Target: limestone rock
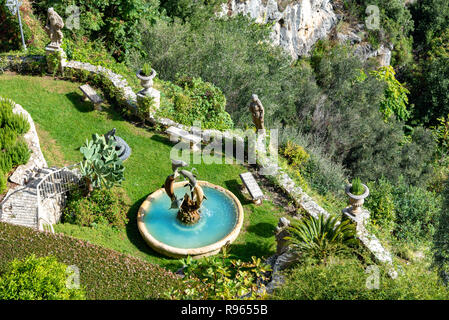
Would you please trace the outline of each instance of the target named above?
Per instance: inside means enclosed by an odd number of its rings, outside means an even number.
[[[337,22],[337,18],[333,10],[330,0],[310,0],[294,1],[266,0],[230,0],[228,3],[223,5],[219,16],[242,14],[248,15],[259,23],[274,23],[273,30],[271,36],[273,43],[282,47],[295,59],[301,56],[308,55],[313,45],[320,39],[326,38],[330,30],[334,27]]]

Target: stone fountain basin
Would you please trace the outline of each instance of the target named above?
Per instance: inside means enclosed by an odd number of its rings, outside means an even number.
[[[243,224],[244,216],[243,208],[240,202],[232,192],[221,187],[205,181],[198,181],[198,184],[205,189],[205,195],[207,188],[214,189],[224,195],[232,203],[235,210],[235,222],[232,229],[223,237],[212,243],[204,246],[191,248],[179,247],[174,246],[157,239],[159,237],[152,234],[147,226],[152,223],[153,220],[156,224],[157,217],[150,214],[152,206],[156,207],[162,196],[168,198],[164,188],[159,189],[148,196],[141,206],[138,213],[137,222],[139,231],[146,242],[152,249],[161,254],[175,258],[181,258],[189,256],[196,259],[212,255],[219,253],[220,249],[228,243],[232,243],[237,237]],[[175,191],[180,188],[184,188],[188,185],[188,181],[182,181],[174,184]],[[174,220],[176,220],[176,210],[170,210]],[[207,206],[207,200],[205,200],[202,206]],[[221,212],[213,212],[214,215],[220,215]],[[191,235],[194,236],[201,236],[201,234]],[[167,213],[169,211],[167,204]],[[202,222],[200,218],[199,225]]]

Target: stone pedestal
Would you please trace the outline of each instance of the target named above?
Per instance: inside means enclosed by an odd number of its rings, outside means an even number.
[[[61,56],[60,63],[60,71],[62,75],[64,68],[67,64],[67,56],[63,49],[61,47],[51,46],[53,45],[49,45],[45,48],[46,52],[47,57],[48,56],[57,52],[60,52]],[[54,66],[53,66],[48,63],[47,64],[47,71],[52,74],[55,73]]]
[[[143,90],[137,93],[137,102],[138,106],[139,106],[142,100],[146,98],[152,97],[154,102],[154,108],[153,112],[150,111],[149,118],[150,118],[151,113],[153,113],[160,108],[160,92],[157,90],[153,88],[149,88],[146,93],[145,95],[144,91],[146,90]]]
[[[365,225],[370,217],[370,212],[367,210],[362,208],[360,209],[360,213],[356,214],[352,214],[352,207],[350,206],[343,209],[342,212],[345,218],[349,219],[358,225],[366,226]]]

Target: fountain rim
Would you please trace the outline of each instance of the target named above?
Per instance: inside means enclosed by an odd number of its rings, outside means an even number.
[[[189,256],[193,258],[200,258],[212,255],[217,254],[223,246],[234,241],[240,232],[244,219],[244,210],[238,198],[230,191],[220,186],[215,185],[206,181],[198,181],[197,183],[202,187],[210,187],[222,192],[229,196],[234,202],[236,204],[238,217],[236,225],[225,237],[218,241],[207,246],[196,248],[179,248],[168,245],[160,241],[153,237],[146,227],[144,220],[145,212],[148,212],[151,206],[151,202],[165,192],[165,188],[161,188],[150,194],[142,204],[139,209],[137,219],[138,228],[141,235],[149,246],[158,253],[175,258],[181,258]],[[174,188],[184,187],[190,182],[186,181],[182,181],[174,183]]]

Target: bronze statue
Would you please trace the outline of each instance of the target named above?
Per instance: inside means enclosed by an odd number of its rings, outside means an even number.
[[[249,106],[249,109],[252,115],[253,121],[258,131],[259,130],[264,130],[264,108],[261,102],[256,94],[252,94],[252,100]]]
[[[63,20],[53,8],[49,8],[48,11],[47,21],[45,26],[45,30],[50,38],[51,42],[49,46],[57,48],[60,48],[61,44],[62,44],[63,34],[61,30],[64,26]]]

